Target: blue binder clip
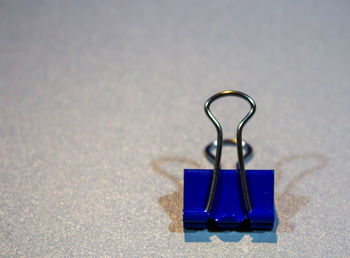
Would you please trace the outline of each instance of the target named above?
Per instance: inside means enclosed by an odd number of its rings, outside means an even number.
[[[254,229],[269,230],[273,228],[274,220],[275,216],[274,211],[274,170],[245,170],[244,160],[252,154],[252,147],[247,143],[242,140],[242,130],[245,124],[253,115],[256,109],[256,105],[253,99],[244,93],[236,91],[225,91],[217,94],[208,99],[204,106],[205,112],[216,128],[217,132],[217,140],[213,142],[206,147],[206,153],[208,158],[214,162],[214,170],[196,169],[184,169],[184,197],[183,224],[185,228],[202,229],[214,224],[215,227],[227,229],[235,229],[243,226],[247,229]],[[246,100],[250,103],[251,108],[249,112],[238,125],[236,135],[236,139],[227,139],[223,140],[223,134],[221,125],[210,111],[210,106],[213,101],[224,96],[237,96]],[[237,146],[238,162],[235,170],[220,169],[222,146],[228,144]],[[217,148],[215,157],[211,152],[212,148]],[[244,148],[245,154],[242,153]]]

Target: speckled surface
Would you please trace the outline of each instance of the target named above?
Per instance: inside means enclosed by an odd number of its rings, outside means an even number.
[[[0,1],[0,256],[17,256],[182,256],[287,256],[292,257],[349,256],[350,198],[349,182],[350,102],[350,3],[345,1],[139,1],[14,1]],[[210,95],[225,89],[240,90],[252,96],[257,102],[257,113],[244,130],[244,138],[254,146],[255,156],[246,167],[260,169],[274,168],[276,172],[275,198],[279,221],[272,232],[233,232],[183,231],[181,221],[183,168],[211,168],[202,153],[203,147],[215,137],[215,129],[203,113],[203,103]],[[247,111],[248,105],[237,99],[225,99],[212,108],[223,124],[225,136],[231,138],[237,122]],[[232,167],[234,150],[225,147],[223,161],[225,167]]]

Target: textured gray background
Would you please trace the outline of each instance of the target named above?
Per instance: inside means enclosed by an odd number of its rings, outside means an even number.
[[[0,255],[46,256],[51,255],[83,256],[94,255],[141,256],[349,256],[350,200],[349,180],[350,106],[350,1],[162,1],[0,1]],[[203,112],[203,102],[213,94],[226,89],[240,90],[252,96],[257,102],[257,113],[244,130],[244,138],[254,146],[255,156],[246,167],[276,170],[275,196],[279,222],[272,232],[259,233],[183,231],[181,223],[182,181],[183,168],[211,167],[202,154],[203,147],[216,136],[215,130]],[[248,105],[238,99],[230,98],[214,105],[215,113],[223,123],[226,137],[232,137],[236,124],[248,110]],[[223,167],[232,167],[234,150],[225,147]]]

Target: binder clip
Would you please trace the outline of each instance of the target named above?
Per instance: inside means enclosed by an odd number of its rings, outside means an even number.
[[[252,117],[256,109],[256,105],[253,99],[244,93],[236,91],[223,91],[213,96],[207,100],[204,106],[205,112],[216,128],[217,132],[217,140],[209,144],[205,150],[208,158],[214,162],[214,170],[200,169],[184,169],[184,198],[183,221],[184,228],[201,229],[207,228],[209,225],[224,229],[233,229],[242,228],[250,230],[256,229],[265,230],[272,230],[275,216],[274,209],[274,170],[246,170],[244,161],[252,154],[252,147],[247,143],[242,140],[242,130],[247,121]],[[236,139],[227,139],[223,140],[223,134],[221,125],[211,112],[210,107],[212,102],[224,96],[236,96],[244,99],[250,103],[251,109],[239,124],[236,133]],[[223,145],[237,145],[238,161],[235,169],[228,170],[220,168],[221,156]],[[216,147],[216,155],[214,156],[210,151]],[[245,154],[242,153],[244,148]]]

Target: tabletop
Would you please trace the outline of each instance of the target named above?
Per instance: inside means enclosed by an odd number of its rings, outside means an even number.
[[[350,2],[341,0],[333,1],[167,1],[19,1],[1,0],[0,6],[0,256],[150,256],[195,257],[288,256],[292,257],[349,256],[350,248],[349,132],[350,128]],[[184,230],[182,225],[183,191],[183,172],[185,168],[213,168],[203,153],[204,146],[216,138],[216,130],[203,112],[203,104],[212,95],[223,90],[239,90],[251,96],[257,102],[257,111],[244,129],[243,138],[254,147],[254,157],[245,165],[249,169],[275,169],[275,205],[277,217],[273,230],[245,232],[232,231]],[[225,138],[234,137],[237,124],[248,111],[249,105],[237,98],[226,98],[213,104],[213,110],[222,124]],[[223,168],[231,168],[237,160],[235,148],[224,147]]]

